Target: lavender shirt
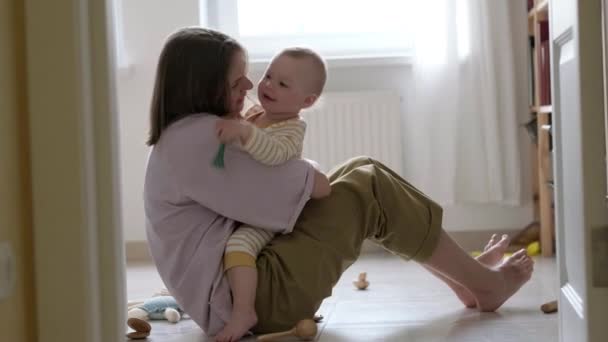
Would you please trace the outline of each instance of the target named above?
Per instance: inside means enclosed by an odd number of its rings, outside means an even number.
[[[293,160],[279,166],[269,167],[258,163],[245,153],[229,147],[225,150],[225,169],[213,168],[212,161],[219,145],[214,132],[216,116],[205,114],[188,116],[168,127],[150,153],[145,179],[144,193],[147,236],[151,253],[161,277],[168,289],[182,307],[207,334],[214,335],[225,325],[231,315],[231,298],[229,285],[223,271],[222,259],[226,242],[239,222],[281,233],[291,232],[298,216],[311,194],[314,181],[314,169],[309,163],[299,160]]]

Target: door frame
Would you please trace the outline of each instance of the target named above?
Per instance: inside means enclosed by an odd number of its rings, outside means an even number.
[[[120,212],[117,109],[114,73],[113,31],[108,29],[114,0],[77,0],[43,1],[25,0],[26,27],[27,83],[30,135],[31,176],[32,180],[36,316],[39,341],[119,341],[124,339],[126,310],[125,281],[125,262]]]
[[[553,123],[556,133],[554,166],[556,181],[556,226],[558,247],[557,251],[560,287],[559,317],[560,341],[604,341],[608,331],[605,319],[608,309],[608,286],[598,283],[598,276],[606,272],[598,267],[598,260],[608,260],[608,212],[605,205],[606,185],[606,148],[604,114],[604,74],[598,71],[603,70],[602,27],[602,4],[604,0],[553,0],[550,5],[552,53],[552,85],[555,119]],[[562,141],[559,134],[569,128],[562,126],[562,114],[558,96],[560,83],[555,81],[560,70],[560,47],[571,39],[574,45],[568,48],[568,56],[576,54],[577,94],[572,94],[580,99],[576,107],[563,115],[575,115],[580,128],[575,136],[580,146],[574,155],[580,158],[580,194],[562,190],[563,166],[573,162],[573,155],[562,155]],[[565,226],[565,212],[573,215],[571,207],[565,205],[574,201],[581,206],[580,227]],[[567,250],[566,231],[582,232],[581,246],[572,246]],[[578,282],[578,287],[571,285],[569,271],[582,272],[582,279],[575,278]],[[575,255],[573,260],[568,254]]]
[[[603,73],[604,77],[603,81],[604,91],[604,121],[605,143],[606,167],[606,190],[605,194],[606,204],[608,207],[608,134],[605,133],[608,132],[608,5],[607,0],[601,0],[602,26],[602,41],[603,63]]]

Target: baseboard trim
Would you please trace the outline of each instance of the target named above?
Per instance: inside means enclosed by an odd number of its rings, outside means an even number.
[[[126,241],[125,246],[125,251],[126,259],[127,263],[147,263],[152,262],[152,258],[149,249],[147,241]]]
[[[502,230],[465,231],[449,232],[450,236],[466,251],[481,250],[493,234],[506,234],[513,235],[518,232],[518,229],[504,229]],[[127,263],[148,263],[152,261],[147,242],[145,241],[128,241],[125,243]],[[369,241],[365,241],[362,247],[361,254],[376,253],[386,253],[386,251],[381,247]]]

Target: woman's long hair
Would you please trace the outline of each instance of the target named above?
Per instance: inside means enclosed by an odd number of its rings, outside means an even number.
[[[232,38],[220,32],[208,29],[196,27],[180,29],[167,39],[159,58],[150,110],[150,128],[147,145],[151,146],[157,143],[164,129],[174,122],[191,114],[208,113],[222,116],[229,112],[229,93],[228,75],[232,60],[236,53],[245,51],[240,44]]]

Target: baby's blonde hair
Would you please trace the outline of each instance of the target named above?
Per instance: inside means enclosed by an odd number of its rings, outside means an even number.
[[[300,59],[307,59],[311,61],[314,68],[316,69],[318,77],[316,77],[313,91],[315,92],[317,96],[321,95],[327,79],[327,69],[326,64],[322,57],[317,53],[311,49],[303,47],[291,47],[285,49],[280,52],[277,56],[285,55],[293,58]]]

